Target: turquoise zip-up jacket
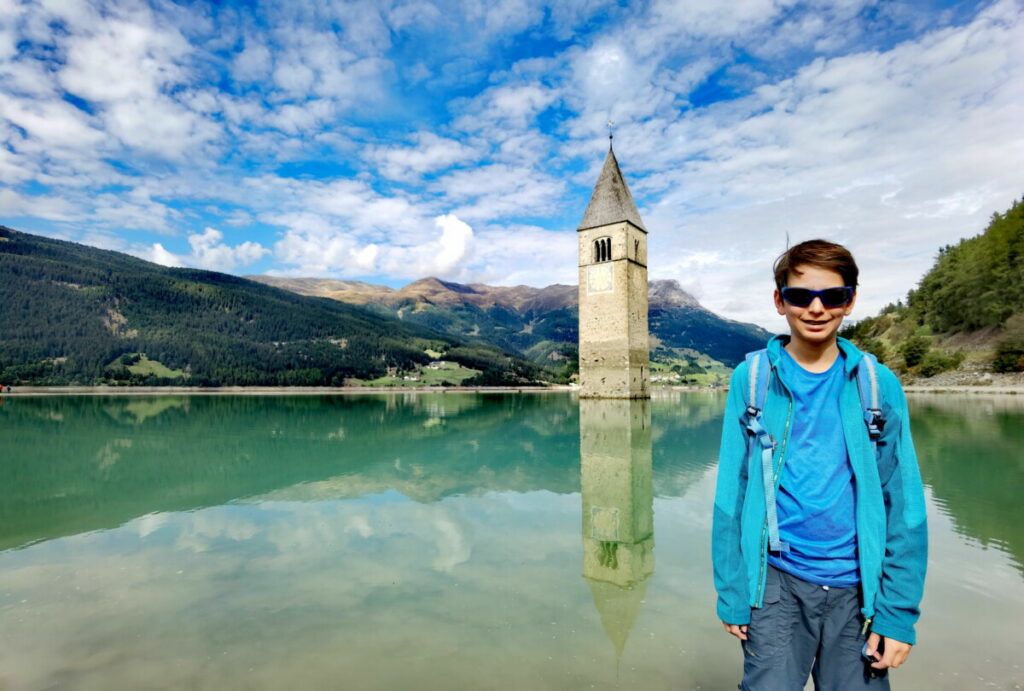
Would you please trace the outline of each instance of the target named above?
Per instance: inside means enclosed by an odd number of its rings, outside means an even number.
[[[878,384],[885,425],[877,453],[868,436],[854,369],[865,355],[849,341],[839,337],[838,344],[845,361],[846,380],[841,393],[840,409],[846,444],[855,479],[857,544],[863,599],[861,611],[875,633],[914,645],[927,561],[927,531],[924,495],[911,434],[906,400],[898,379],[887,367],[878,366]],[[751,609],[762,607],[767,566],[767,524],[760,449],[751,444],[744,421],[749,385],[746,361],[734,370],[724,415],[712,533],[712,553],[719,619],[727,623],[741,625],[750,623]],[[769,389],[763,411],[764,424],[776,443],[773,464],[775,485],[778,489],[791,426],[792,400],[785,382],[778,376],[778,360],[789,336],[775,336],[766,346],[771,370]]]

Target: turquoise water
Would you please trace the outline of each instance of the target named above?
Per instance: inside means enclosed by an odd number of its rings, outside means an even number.
[[[715,618],[708,543],[723,395],[673,392],[646,403],[578,401],[567,394],[509,395],[391,394],[358,397],[204,396],[5,398],[0,405],[0,689],[287,688],[406,689],[733,689],[742,654]],[[898,689],[1021,688],[1019,642],[1024,603],[1024,402],[1015,398],[934,396],[911,398],[914,429],[928,495],[932,551],[918,647],[892,680]]]

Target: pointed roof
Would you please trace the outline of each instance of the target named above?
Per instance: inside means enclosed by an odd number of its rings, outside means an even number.
[[[603,629],[615,648],[617,658],[621,659],[627,641],[644,603],[649,578],[645,577],[642,581],[630,587],[621,587],[615,584],[587,579]]]
[[[627,221],[646,232],[645,227],[620,169],[613,151],[610,147],[609,151],[578,230],[582,230],[620,222]]]

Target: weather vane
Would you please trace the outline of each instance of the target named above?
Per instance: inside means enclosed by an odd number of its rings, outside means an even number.
[[[613,129],[615,125],[615,121],[609,120],[606,124],[608,128],[609,133],[609,137],[610,147],[611,148],[613,137]]]

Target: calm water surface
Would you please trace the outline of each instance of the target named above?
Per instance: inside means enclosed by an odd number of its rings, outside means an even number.
[[[709,533],[723,395],[676,392],[645,403],[578,401],[568,395],[392,394],[361,397],[127,397],[5,398],[0,405],[0,689],[270,689],[293,688],[400,689],[735,689],[742,653],[715,618],[709,559]],[[911,398],[913,425],[928,496],[932,551],[918,644],[906,666],[893,674],[895,689],[1022,688],[1021,649],[1024,600],[1024,397],[932,396]]]

